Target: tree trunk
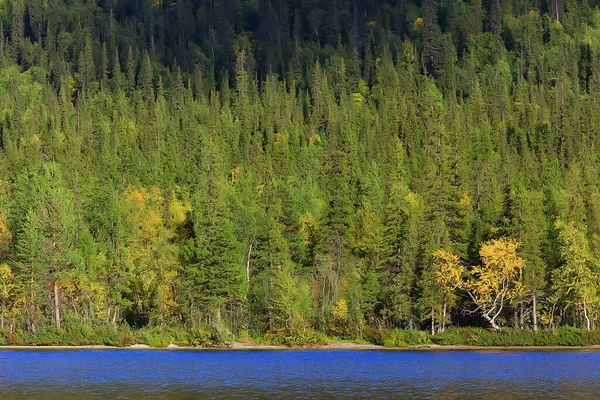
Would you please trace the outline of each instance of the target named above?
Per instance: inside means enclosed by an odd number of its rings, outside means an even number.
[[[434,307],[432,307],[431,310],[431,334],[434,335],[435,335],[435,320],[434,315],[435,315],[434,311]]]
[[[31,301],[27,308],[29,316],[28,315],[28,319],[29,327],[30,331],[35,333],[36,328],[35,327],[35,317],[34,313],[35,307],[35,298],[34,275],[33,270],[32,268],[31,275],[31,287],[30,289]]]
[[[502,329],[501,326],[498,325],[495,321],[496,320],[489,320],[489,322],[493,329],[497,330],[498,331]]]
[[[498,331],[502,329],[496,322],[495,320],[496,316],[492,317],[486,314],[483,314],[483,316],[488,322],[492,328]]]
[[[520,301],[519,304],[519,328],[522,329],[524,328],[524,305],[523,301]]]
[[[588,331],[591,330],[591,326],[590,320],[588,316],[587,309],[587,305],[585,301],[584,302],[583,304],[584,308],[584,314],[586,321],[587,329]]]
[[[250,243],[247,257],[246,270],[246,274],[247,282],[249,285],[250,279],[250,264],[251,254],[253,245],[254,244]]]
[[[60,305],[59,299],[58,282],[54,280],[54,299],[55,317],[55,321],[57,329],[60,329],[60,314],[59,303]]]
[[[537,331],[538,328],[537,323],[537,298],[535,293],[534,291],[532,298],[532,316],[533,330],[536,331]]]
[[[441,325],[441,332],[444,332],[445,330],[445,324],[447,309],[447,304],[446,300],[444,300],[443,309],[443,315]]]
[[[1,313],[0,324],[0,328],[3,329],[4,329],[5,317],[5,300],[3,297],[1,306],[2,308]]]

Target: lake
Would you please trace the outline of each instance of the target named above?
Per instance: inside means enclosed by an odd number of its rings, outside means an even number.
[[[392,398],[456,398],[463,397],[478,398],[542,397],[587,398],[600,396],[600,352],[591,350],[474,351],[302,350],[210,351],[194,350],[0,350],[0,399],[63,399],[166,398],[170,399],[215,398],[351,398],[363,397]]]

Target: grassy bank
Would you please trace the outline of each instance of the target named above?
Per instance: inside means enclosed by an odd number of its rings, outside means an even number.
[[[10,333],[5,330],[0,330],[0,345],[19,346],[77,346],[100,345],[119,347],[124,347],[136,344],[146,344],[152,347],[165,347],[172,343],[181,346],[217,346],[227,341],[219,333],[208,329],[189,329],[182,327],[158,327],[138,329],[131,329],[127,326],[116,327],[106,326],[93,328],[85,325],[75,327],[59,330],[52,328],[40,329],[34,334],[28,332],[18,331]]]
[[[519,329],[506,329],[498,332],[477,328],[470,328],[452,329],[440,334],[431,337],[432,344],[447,345],[494,346],[587,346],[600,345],[600,330],[596,330],[590,331],[582,329],[570,327],[561,327],[554,329],[545,329],[534,332],[529,330]]]
[[[543,329],[536,332],[530,330],[509,328],[499,331],[490,330],[481,328],[455,328],[449,329],[442,333],[432,335],[421,331],[383,330],[377,343],[387,347],[403,347],[428,345],[457,346],[505,347],[520,346],[589,346],[600,345],[600,330],[591,331],[570,327],[562,327],[554,329]]]
[[[244,331],[236,336],[205,327],[194,329],[170,326],[132,329],[127,326],[115,327],[93,327],[82,325],[59,330],[48,328],[38,330],[35,335],[21,331],[10,333],[5,330],[0,330],[0,346],[103,346],[126,347],[135,344],[143,344],[159,348],[173,344],[184,347],[223,347],[234,341],[269,346],[304,347],[318,347],[340,342],[341,338],[327,336],[317,331],[308,331],[300,335],[268,334],[262,337],[252,337]],[[342,338],[347,342],[378,345],[388,348],[401,348],[418,347],[431,345],[452,346],[508,347],[521,346],[591,346],[600,345],[600,330],[589,331],[571,327],[562,327],[555,329],[545,329],[534,332],[529,330],[508,328],[497,332],[481,328],[451,328],[440,334],[432,335],[424,331],[412,330],[381,329],[365,332],[362,338]]]

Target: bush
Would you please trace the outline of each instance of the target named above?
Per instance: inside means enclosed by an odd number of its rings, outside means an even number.
[[[81,327],[81,333],[84,338],[89,339],[91,340],[93,337],[93,332],[92,327],[86,324],[82,324]]]
[[[0,346],[3,346],[8,344],[8,341],[9,335],[8,331],[4,329],[0,329]]]
[[[56,346],[63,345],[63,341],[61,337],[65,330],[58,330],[53,327],[48,327],[46,326],[39,329],[35,336],[29,336],[29,343],[25,344],[51,346]]]
[[[251,336],[249,331],[245,329],[244,329],[237,333],[235,340],[241,342],[249,342],[253,340]]]
[[[188,331],[188,344],[195,346],[199,346],[212,344],[212,335],[210,329],[207,327],[200,327],[196,328],[193,328]]]
[[[381,344],[386,347],[404,347],[429,344],[431,343],[429,336],[426,331],[412,330],[386,329],[381,329]]]
[[[121,347],[125,345],[123,338],[125,337],[126,331],[124,331],[122,327],[120,330],[115,327],[111,326],[101,326],[95,329],[93,337],[94,337],[93,342],[94,344],[105,345],[110,346]]]
[[[441,345],[463,345],[486,346],[583,346],[596,345],[600,344],[600,331],[589,331],[578,328],[563,326],[554,330],[550,329],[542,329],[536,332],[530,330],[522,329],[507,328],[500,331],[489,330],[481,328],[456,328],[450,329],[431,338],[432,342]]]
[[[167,347],[171,342],[171,338],[168,332],[164,331],[163,329],[151,327],[146,327],[133,332],[134,336],[135,343],[142,344],[146,344],[152,347]]]
[[[378,344],[383,344],[382,334],[382,330],[369,326],[365,326],[362,334],[363,340],[364,340],[369,343]]]
[[[329,340],[325,334],[311,329],[307,329],[303,332],[297,332],[291,333],[285,330],[267,333],[264,338],[265,338],[266,343],[273,345],[298,346],[314,346],[327,344]]]

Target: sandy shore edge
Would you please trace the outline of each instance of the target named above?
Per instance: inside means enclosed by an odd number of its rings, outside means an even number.
[[[251,342],[234,342],[229,344],[225,344],[221,346],[207,347],[202,347],[180,346],[171,344],[167,347],[154,347],[144,344],[136,344],[124,347],[120,347],[100,345],[66,346],[0,346],[0,350],[75,350],[79,349],[84,350],[112,350],[116,349],[149,350],[264,350],[387,350],[391,351],[398,350],[434,350],[438,351],[451,350],[480,350],[484,351],[523,350],[600,350],[600,345],[582,346],[483,346],[461,345],[437,345],[433,344],[404,347],[386,347],[379,345],[350,342],[332,342],[326,345],[306,346],[296,346],[270,345]]]

